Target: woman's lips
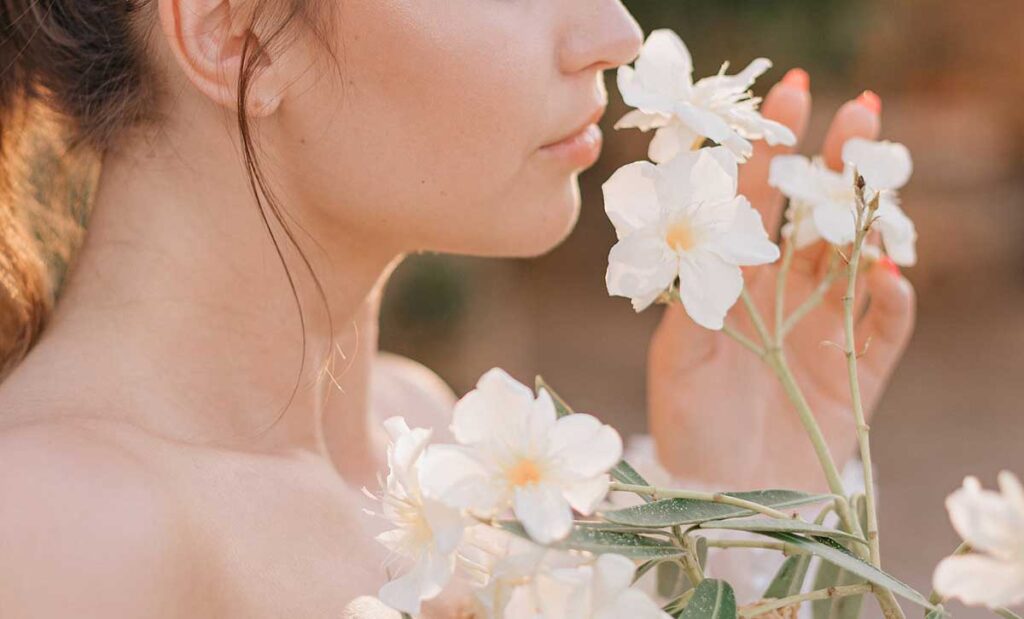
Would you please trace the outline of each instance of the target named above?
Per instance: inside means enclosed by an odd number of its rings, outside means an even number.
[[[586,168],[593,164],[599,157],[603,142],[603,134],[597,123],[603,115],[604,107],[602,106],[589,117],[586,124],[574,133],[554,143],[542,147],[540,151],[546,155],[569,163],[575,168]]]

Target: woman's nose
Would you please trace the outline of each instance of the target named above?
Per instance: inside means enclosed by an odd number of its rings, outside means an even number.
[[[568,16],[569,21],[560,54],[560,65],[563,73],[570,74],[585,70],[600,70],[611,69],[633,61],[638,54],[643,42],[643,33],[637,22],[619,0],[585,0],[581,2],[565,2],[570,10]]]

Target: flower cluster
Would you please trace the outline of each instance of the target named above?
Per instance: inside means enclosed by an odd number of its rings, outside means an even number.
[[[505,618],[564,617],[613,619],[637,612],[650,617],[666,617],[644,594],[629,588],[636,567],[632,560],[608,553],[595,557],[546,548],[569,535],[576,513],[589,516],[608,493],[609,470],[621,460],[622,442],[618,432],[587,414],[559,416],[551,396],[542,389],[538,395],[498,368],[485,373],[473,390],[456,403],[451,427],[456,443],[429,445],[430,430],[410,429],[402,418],[390,418],[385,425],[390,439],[387,455],[389,469],[382,498],[384,517],[396,527],[377,537],[405,565],[403,573],[380,589],[379,598],[393,608],[414,615],[419,613],[421,602],[438,596],[456,572],[458,558],[484,553],[485,557],[464,561],[476,570],[480,606],[485,615]],[[531,542],[490,526],[470,525],[475,522],[491,522],[510,513]]]
[[[784,233],[799,249],[822,238],[835,245],[845,245],[854,241],[856,197],[854,186],[854,173],[860,174],[867,184],[869,201],[877,195],[879,203],[875,218],[886,252],[897,265],[910,266],[916,263],[916,231],[913,223],[900,208],[897,190],[907,183],[912,172],[912,162],[908,149],[901,144],[886,141],[876,142],[854,137],[844,144],[842,155],[845,166],[841,173],[829,169],[820,158],[810,159],[797,155],[776,156],[771,163],[769,182],[792,200],[787,215],[788,223]]]
[[[767,58],[758,58],[737,75],[725,75],[729,63],[724,63],[719,74],[693,82],[693,65],[689,50],[676,33],[666,29],[652,31],[633,67],[625,66],[619,69],[617,78],[619,90],[626,104],[637,109],[626,115],[616,124],[616,128],[638,128],[643,131],[657,129],[648,154],[653,162],[663,162],[702,143],[706,137],[725,147],[740,161],[744,161],[754,152],[750,140],[764,139],[770,144],[793,145],[797,139],[789,128],[777,122],[763,118],[757,111],[760,99],[751,95],[749,89],[755,80],[773,65]]]
[[[734,77],[721,73],[693,82],[692,59],[683,41],[670,30],[655,30],[648,38],[634,66],[619,68],[618,83],[624,101],[634,108],[616,124],[616,128],[657,129],[648,152],[652,162],[634,162],[618,170],[603,186],[606,213],[614,225],[618,241],[610,251],[606,282],[610,295],[629,297],[638,313],[658,300],[671,301],[677,295],[689,316],[699,325],[716,331],[723,328],[726,315],[742,294],[744,283],[741,268],[774,263],[781,253],[771,240],[759,214],[738,191],[738,166],[754,152],[750,140],[764,139],[768,144],[794,145],[796,136],[786,127],[759,114],[759,100],[748,89],[772,64],[760,57]],[[864,199],[879,203],[873,214],[887,253],[897,265],[912,265],[916,260],[914,225],[900,208],[896,191],[908,181],[913,167],[908,150],[900,144],[851,139],[843,147],[844,171],[830,171],[820,159],[811,160],[801,156],[777,156],[772,160],[770,183],[791,199],[783,235],[798,248],[823,239],[837,246],[851,245],[856,235],[856,207],[855,174],[865,179]],[[705,147],[708,138],[718,145]]]

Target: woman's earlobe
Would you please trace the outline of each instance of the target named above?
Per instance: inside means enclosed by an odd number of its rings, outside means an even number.
[[[232,109],[238,108],[238,91],[243,62],[252,62],[252,55],[260,53],[261,46],[254,33],[246,26],[241,25],[239,12],[244,12],[247,19],[252,12],[235,0],[159,0],[159,16],[165,38],[175,58],[189,80],[200,92],[219,105]],[[275,111],[280,102],[280,96],[272,96],[265,93],[252,93],[246,106],[250,115],[266,116]],[[269,71],[266,66],[257,71],[257,75]],[[259,90],[258,84],[251,84],[250,90]]]

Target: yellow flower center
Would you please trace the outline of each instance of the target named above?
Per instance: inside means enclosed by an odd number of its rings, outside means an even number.
[[[696,235],[688,222],[683,221],[672,224],[667,231],[665,239],[669,246],[678,251],[687,251],[693,248],[696,244]]]
[[[507,471],[507,478],[510,484],[515,487],[520,487],[538,483],[542,477],[541,472],[537,464],[532,460],[523,458]]]

